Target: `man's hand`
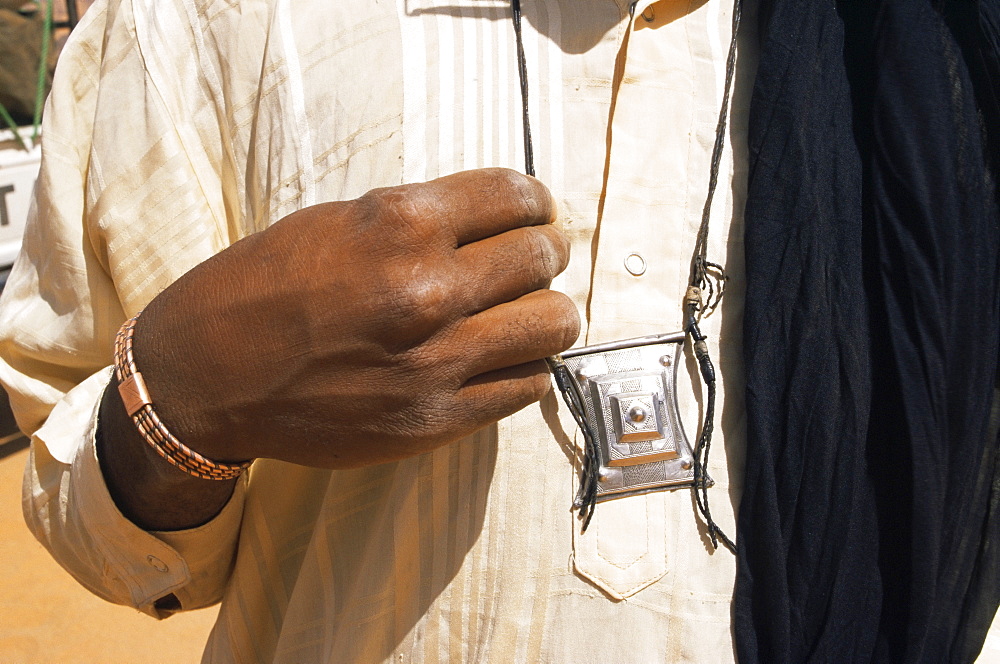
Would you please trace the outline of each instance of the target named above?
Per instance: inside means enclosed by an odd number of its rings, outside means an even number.
[[[545,287],[568,264],[569,243],[552,224],[555,206],[546,188],[536,180],[509,170],[490,169],[460,173],[427,183],[375,190],[354,201],[320,204],[288,216],[265,231],[243,240],[192,270],[152,301],[139,320],[134,337],[135,357],[161,419],[181,441],[210,458],[225,460],[266,457],[328,468],[358,467],[418,455],[465,436],[541,398],[551,385],[543,358],[569,348],[579,333],[579,317],[570,299]],[[115,445],[104,427],[102,448]]]

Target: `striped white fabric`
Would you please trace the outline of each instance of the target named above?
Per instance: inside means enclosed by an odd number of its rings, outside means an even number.
[[[359,0],[337,3],[304,0],[100,0],[88,13],[64,52],[46,116],[44,158],[34,211],[22,254],[2,300],[1,372],[23,427],[35,436],[24,492],[29,524],[62,564],[96,593],[156,615],[155,599],[173,592],[187,609],[222,599],[222,610],[204,656],[207,662],[717,662],[733,659],[729,619],[735,560],[727,551],[712,552],[688,491],[668,491],[603,503],[585,536],[571,508],[579,466],[579,440],[570,416],[555,395],[457,444],[402,462],[353,471],[325,471],[259,460],[224,513],[204,527],[179,533],[144,534],[119,515],[102,484],[93,446],[95,407],[108,380],[112,337],[119,324],[191,267],[297,209],[324,201],[353,198],[368,190],[484,166],[523,168],[520,98],[509,6],[502,0]],[[536,167],[561,204],[559,223],[573,242],[572,264],[555,284],[575,300],[585,321],[581,344],[676,330],[681,322],[681,298],[705,194],[732,15],[727,0],[639,2],[631,19],[625,0],[546,0],[523,5]],[[745,24],[723,176],[712,217],[709,256],[726,264],[731,279],[723,306],[704,325],[722,372],[713,462],[713,516],[730,535],[741,490],[744,437],[741,331],[743,275],[741,211],[746,170],[746,109],[754,64],[752,19]],[[689,358],[680,383],[682,419],[693,438],[703,407],[693,359]],[[624,258],[639,252],[648,268],[640,277],[625,271]]]

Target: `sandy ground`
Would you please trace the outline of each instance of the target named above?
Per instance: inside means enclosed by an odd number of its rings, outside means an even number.
[[[217,609],[213,608],[175,616],[165,621],[157,621],[130,608],[112,605],[89,593],[56,564],[28,530],[21,515],[20,492],[22,471],[27,455],[21,440],[0,445],[0,567],[0,660],[3,664],[40,663],[132,664],[182,664],[199,662],[202,647],[214,621]]]

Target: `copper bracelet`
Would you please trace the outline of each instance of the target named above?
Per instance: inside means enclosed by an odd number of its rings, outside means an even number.
[[[166,427],[153,408],[152,402],[141,373],[137,369],[133,355],[132,338],[137,321],[142,311],[123,324],[116,336],[114,354],[115,373],[118,380],[118,389],[125,407],[143,438],[162,458],[189,475],[206,480],[229,480],[240,476],[253,460],[234,464],[222,463],[211,460],[181,443]]]

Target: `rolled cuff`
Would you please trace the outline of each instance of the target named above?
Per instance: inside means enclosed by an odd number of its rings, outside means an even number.
[[[189,530],[153,533],[142,530],[122,515],[108,492],[96,453],[97,419],[102,395],[110,379],[110,369],[101,370],[69,392],[34,436],[23,486],[23,505],[26,521],[41,542],[67,571],[92,592],[111,602],[131,606],[157,618],[165,618],[177,609],[157,609],[156,601],[172,593],[183,610],[208,606],[220,600],[232,569],[242,515],[247,479],[245,474],[238,482],[231,499],[219,514],[207,523]]]

